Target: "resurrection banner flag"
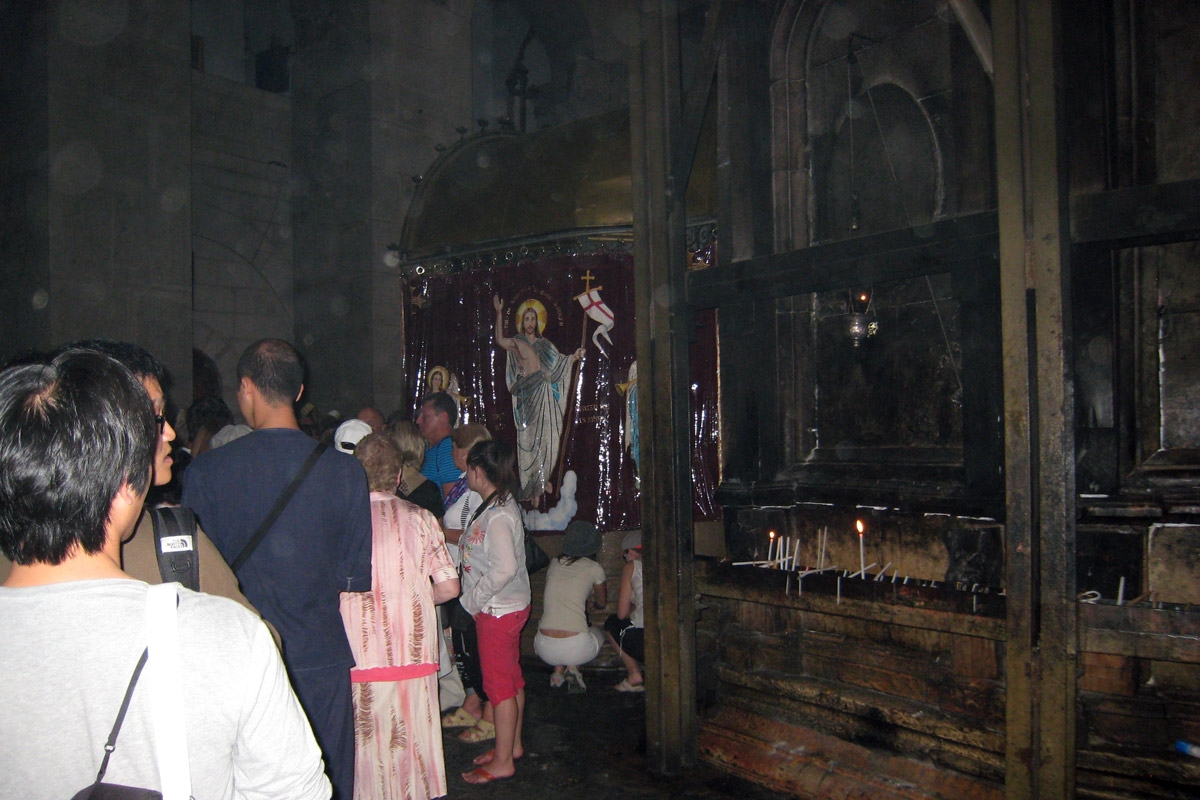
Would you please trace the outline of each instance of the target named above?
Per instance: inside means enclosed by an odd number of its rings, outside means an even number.
[[[589,255],[558,255],[536,260],[519,260],[490,269],[431,276],[409,282],[405,312],[407,382],[414,416],[435,372],[435,385],[446,384],[440,366],[450,375],[449,388],[460,404],[460,422],[478,423],[519,450],[526,503],[541,512],[539,528],[562,529],[574,516],[593,520],[601,531],[640,528],[640,501],[635,453],[631,452],[631,401],[636,409],[636,380],[629,377],[636,358],[632,256],[623,252]],[[697,316],[696,339],[692,346],[693,477],[696,520],[715,519],[720,513],[713,500],[718,480],[716,326],[711,313]],[[560,503],[565,473],[574,471],[577,481],[566,488],[579,508]],[[501,302],[502,337],[513,345],[509,351],[497,343],[495,297]]]

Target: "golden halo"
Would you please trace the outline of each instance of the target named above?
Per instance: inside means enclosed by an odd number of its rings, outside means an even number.
[[[523,333],[522,321],[526,310],[532,309],[536,312],[538,323],[538,331],[539,335],[543,335],[547,322],[547,313],[544,305],[537,298],[529,298],[523,302],[517,307],[515,320],[518,333]]]
[[[432,379],[435,374],[440,374],[442,378],[442,388],[438,391],[447,392],[450,384],[450,378],[448,370],[442,366],[436,366],[429,370],[427,377],[427,387],[432,391]]]

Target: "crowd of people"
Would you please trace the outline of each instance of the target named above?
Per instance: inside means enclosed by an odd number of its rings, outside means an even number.
[[[532,607],[516,455],[479,424],[456,424],[465,401],[437,388],[422,400],[415,422],[366,407],[352,420],[320,420],[304,398],[305,360],[289,342],[267,338],[248,347],[237,364],[237,404],[244,426],[219,397],[202,398],[185,412],[187,447],[178,446],[163,389],[166,372],[154,356],[136,345],[105,340],[79,342],[0,370],[0,633],[8,644],[0,653],[0,729],[6,732],[0,763],[0,797],[63,798],[98,783],[157,788],[165,798],[433,798],[447,794],[442,730],[461,727],[463,741],[492,743],[462,778],[476,784],[511,777],[524,751],[525,682],[520,663],[521,637]],[[627,667],[621,691],[642,691],[640,540],[626,539],[617,610],[600,629],[587,618],[608,608],[607,578],[596,558],[603,540],[593,524],[576,519],[564,534],[563,553],[550,563],[534,652],[553,668],[551,686],[586,690],[580,666],[594,660],[607,640]],[[181,506],[177,515],[143,512],[156,505]]]

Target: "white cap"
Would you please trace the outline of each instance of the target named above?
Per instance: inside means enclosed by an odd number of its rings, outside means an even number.
[[[350,419],[340,424],[335,432],[334,439],[335,448],[339,451],[344,453],[353,454],[358,442],[372,433],[372,427],[367,423],[358,419]]]

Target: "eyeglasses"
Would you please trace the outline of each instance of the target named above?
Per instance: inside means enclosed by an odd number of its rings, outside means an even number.
[[[163,434],[165,430],[165,426],[167,421],[165,415],[155,415],[154,419],[158,427],[159,436]]]

